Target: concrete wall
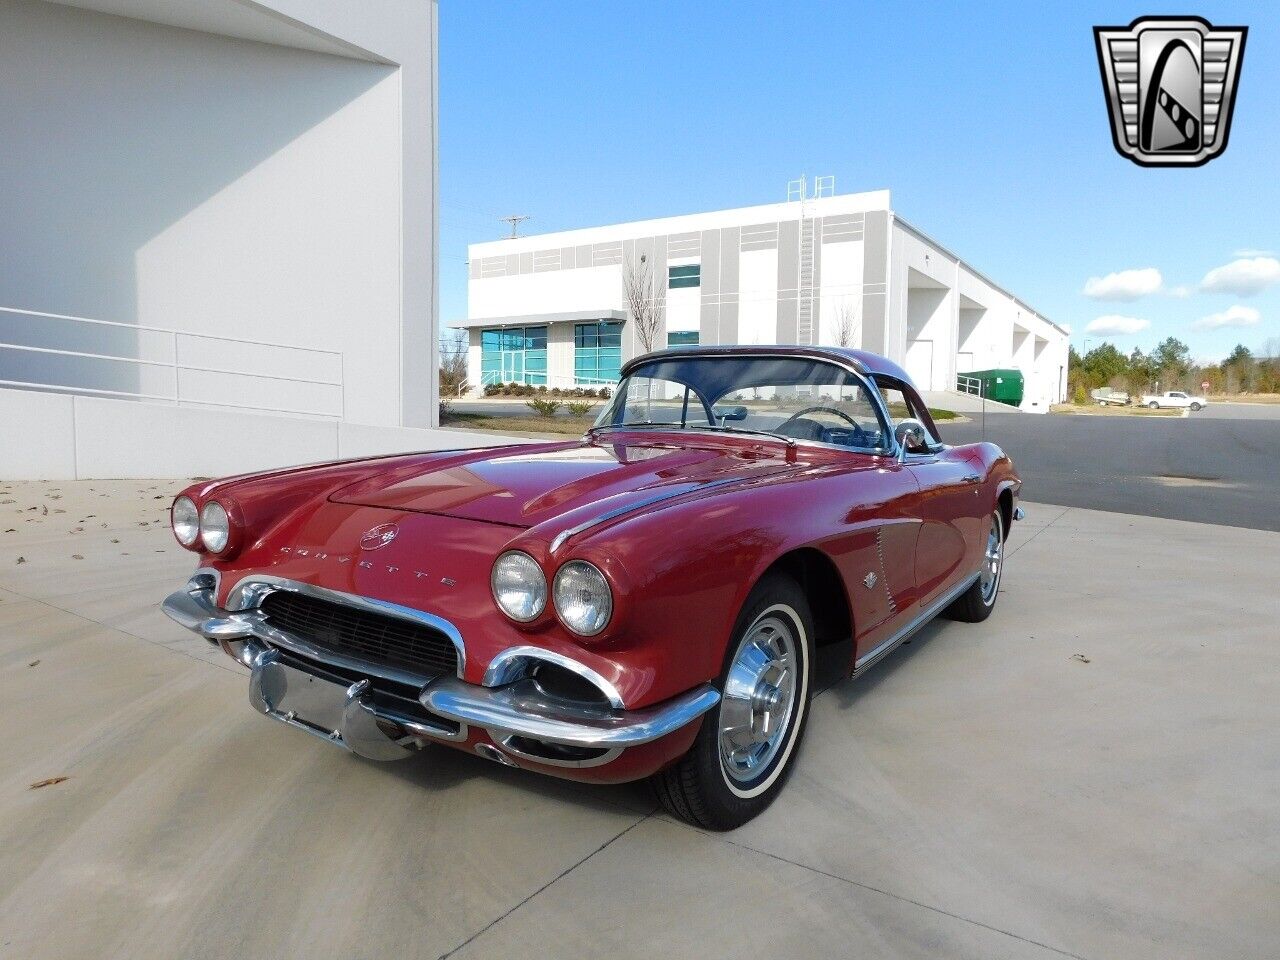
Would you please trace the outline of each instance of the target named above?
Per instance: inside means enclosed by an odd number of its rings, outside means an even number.
[[[0,389],[0,479],[79,479],[172,476],[219,476],[288,465],[400,452],[508,445],[526,441],[485,432],[409,428],[293,418],[237,411],[215,411],[135,401]]]
[[[339,377],[331,377],[332,357],[296,355],[290,377],[343,380],[336,404],[313,384],[262,380],[252,385],[236,374],[185,374],[187,390],[246,397],[265,407],[317,409],[360,423],[429,425],[435,413],[434,239],[435,235],[434,2],[387,0],[372,17],[327,0],[281,0],[248,6],[226,0],[158,5],[122,0],[84,0],[84,5],[196,24],[201,30],[259,24],[265,43],[43,2],[0,0],[0,275],[0,305],[338,351]],[[72,360],[0,350],[0,379],[85,384],[107,389],[163,393],[171,371],[106,361]],[[113,328],[109,351],[94,351],[105,330],[63,323],[51,334],[61,348],[156,359],[149,334]],[[186,363],[245,370],[245,357],[223,342],[190,342]],[[358,44],[347,57],[280,45],[292,33],[319,49],[348,50],[317,31],[342,30]],[[273,5],[307,27],[291,24],[268,11]],[[38,339],[29,320],[21,332]]]

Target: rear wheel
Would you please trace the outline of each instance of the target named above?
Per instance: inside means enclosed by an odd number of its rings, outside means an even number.
[[[692,749],[673,766],[655,775],[652,781],[659,800],[670,813],[694,825],[715,830],[735,829],[764,811],[782,789],[806,724],[812,684],[813,619],[803,592],[791,577],[776,573],[766,575],[748,597],[737,623],[719,685],[722,701],[706,715]]]
[[[1149,409],[1159,409],[1159,403],[1155,401],[1148,402]]]
[[[985,543],[983,564],[977,580],[943,613],[948,618],[964,622],[981,622],[989,617],[996,602],[1003,570],[1004,526],[1001,510],[996,509],[991,515]]]

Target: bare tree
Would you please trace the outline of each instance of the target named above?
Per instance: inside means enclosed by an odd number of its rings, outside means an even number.
[[[645,255],[627,264],[623,274],[623,291],[635,335],[644,352],[654,351],[658,336],[663,324],[663,303],[658,297],[652,270]]]
[[[836,306],[834,318],[834,333],[836,344],[841,347],[849,347],[854,345],[857,331],[857,318],[855,308],[846,298]]]
[[[455,397],[466,379],[468,345],[465,335],[459,331],[452,331],[442,336],[439,347],[440,365],[440,392],[443,397]]]

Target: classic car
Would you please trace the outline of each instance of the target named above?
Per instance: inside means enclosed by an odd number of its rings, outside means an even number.
[[[781,790],[805,730],[819,650],[836,655],[844,673],[860,675],[935,615],[982,622],[996,603],[1020,482],[1008,457],[992,443],[947,446],[908,375],[886,358],[857,350],[800,346],[681,347],[640,356],[624,365],[620,385],[587,435],[573,441],[411,454],[308,466],[191,485],[172,504],[173,534],[200,558],[190,582],[163,601],[165,612],[249,668],[249,703],[261,713],[367,758],[394,759],[442,743],[509,766],[607,784],[651,777],[660,801],[675,815],[713,830],[735,828],[763,810]]]

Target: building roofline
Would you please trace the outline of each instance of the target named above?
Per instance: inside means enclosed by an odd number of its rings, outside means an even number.
[[[707,217],[721,217],[728,214],[740,214],[743,224],[770,220],[765,211],[780,211],[796,207],[801,201],[779,201],[771,203],[703,211],[648,219],[610,223],[510,238],[500,238],[467,244],[469,252],[481,248],[495,248],[476,252],[475,256],[496,256],[505,253],[529,252],[539,245],[550,247],[576,245],[570,238],[575,234],[606,232],[621,228],[637,231],[637,235],[688,232],[698,229],[697,223]],[[848,213],[890,210],[890,190],[877,189],[802,201],[806,204],[848,207]],[[793,219],[789,216],[774,219]],[[762,216],[751,216],[758,211]]]
[[[931,245],[984,282],[1063,334],[1069,336],[1069,332],[1062,326],[1049,318],[999,284],[931,236],[897,214],[893,212],[894,222],[902,226],[921,240]]]

